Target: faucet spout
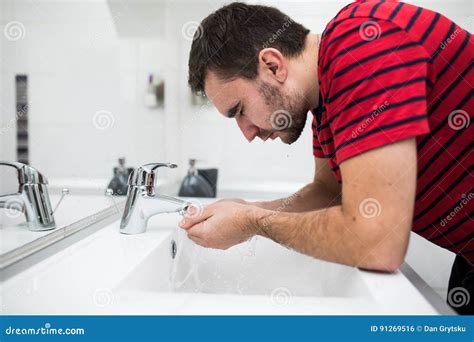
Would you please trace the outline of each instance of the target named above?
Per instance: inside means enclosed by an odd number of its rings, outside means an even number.
[[[32,231],[43,231],[53,229],[56,227],[47,187],[47,181],[45,177],[34,168],[28,165],[17,162],[6,162],[0,161],[0,166],[6,166],[16,168],[19,185],[19,189],[17,193],[0,196],[0,208],[5,208],[9,210],[18,210],[25,214],[29,229]]]
[[[173,168],[177,165],[166,163],[156,163],[154,164],[147,164],[134,170],[130,175],[129,180],[129,186],[127,194],[127,199],[120,226],[120,232],[124,234],[139,234],[145,232],[149,218],[155,215],[165,213],[179,213],[183,214],[191,203],[174,197],[156,193],[154,184],[156,175],[156,169],[164,166]]]
[[[129,188],[127,200],[120,226],[120,232],[124,234],[137,234],[144,233],[146,230],[148,220],[154,215],[167,213],[184,213],[189,205],[189,202],[169,196],[158,194],[154,194],[150,195],[146,193],[145,187],[130,186]]]

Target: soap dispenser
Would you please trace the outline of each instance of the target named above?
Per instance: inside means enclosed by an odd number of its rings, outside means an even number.
[[[119,158],[118,160],[119,166],[114,168],[114,175],[107,188],[112,190],[112,194],[118,196],[126,196],[128,188],[128,179],[129,175],[133,168],[125,168],[125,158]]]
[[[182,182],[179,192],[179,196],[186,197],[215,197],[215,192],[211,184],[202,176],[199,173],[195,166],[196,162],[196,159],[189,159],[189,169],[187,175]]]
[[[153,74],[148,75],[148,82],[146,91],[145,96],[145,105],[150,108],[154,108],[158,106],[158,104],[156,94],[156,86],[155,86]]]

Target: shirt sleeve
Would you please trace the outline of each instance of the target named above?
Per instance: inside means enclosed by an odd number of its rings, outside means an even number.
[[[352,18],[339,23],[337,27],[325,41],[327,52],[323,62],[322,84],[329,125],[334,141],[335,154],[338,165],[347,159],[369,150],[373,149],[405,139],[429,133],[429,126],[427,117],[428,107],[428,94],[431,82],[429,76],[430,60],[423,46],[413,41],[407,32],[390,22],[381,20],[372,21],[367,18]]]

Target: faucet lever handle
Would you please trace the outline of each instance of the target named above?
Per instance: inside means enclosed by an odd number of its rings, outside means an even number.
[[[176,168],[179,166],[177,164],[169,163],[150,163],[142,166],[142,168],[149,170],[152,172],[161,167]]]
[[[156,170],[161,167],[177,168],[177,165],[172,163],[150,163],[141,166],[137,168],[132,171],[129,177],[128,184],[134,186],[154,186],[156,177]]]
[[[56,205],[51,214],[53,215],[56,211],[63,200],[65,196],[69,195],[70,193],[70,192],[68,188],[64,188],[63,187],[61,196]]]

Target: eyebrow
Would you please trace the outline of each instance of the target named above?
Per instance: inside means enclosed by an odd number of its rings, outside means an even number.
[[[234,118],[236,114],[238,109],[240,106],[241,102],[239,100],[239,102],[227,111],[227,117],[230,118]]]

